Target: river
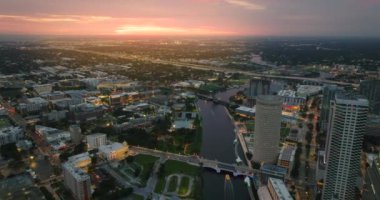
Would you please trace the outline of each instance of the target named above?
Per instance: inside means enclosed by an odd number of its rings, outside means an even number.
[[[215,104],[204,100],[199,100],[197,103],[202,119],[202,126],[203,130],[201,156],[202,156],[208,159],[214,159],[229,163],[235,163],[236,158],[235,147],[233,143],[235,139],[234,126],[228,114],[227,110],[224,106]],[[247,187],[243,181],[243,177],[239,177],[237,178],[230,175],[232,179],[230,183],[224,181],[225,174],[218,174],[214,171],[208,170],[204,170],[202,175],[203,181],[203,199],[208,200],[245,200],[250,198],[247,189]],[[236,93],[239,89],[230,89],[225,92],[215,95],[222,100],[227,100],[232,95]],[[238,148],[238,153],[241,158],[244,158],[241,148]]]

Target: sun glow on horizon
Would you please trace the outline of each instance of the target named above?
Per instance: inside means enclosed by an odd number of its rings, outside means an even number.
[[[175,34],[184,35],[192,34],[190,35],[233,35],[237,33],[231,32],[221,31],[215,30],[208,28],[193,28],[171,27],[164,26],[150,25],[126,25],[120,27],[115,30],[115,33],[118,34],[123,35],[121,34],[130,35],[140,34],[143,35],[161,35],[166,34],[171,35]]]

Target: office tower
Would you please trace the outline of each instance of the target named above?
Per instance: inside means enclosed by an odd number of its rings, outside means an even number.
[[[369,102],[369,112],[373,114],[380,115],[380,80],[367,80],[365,81],[361,81],[360,84],[360,94],[361,94],[368,98]]]
[[[268,163],[275,163],[278,156],[279,149],[281,122],[282,99],[280,96],[268,95],[264,95],[257,98],[256,110],[255,125],[254,136],[253,157],[253,161],[261,163],[263,162]]]
[[[248,100],[250,105],[254,105],[255,103],[256,98],[260,95],[269,95],[270,93],[270,87],[271,83],[270,80],[268,80],[260,78],[254,78],[250,80],[248,94]]]
[[[106,145],[107,139],[107,138],[106,134],[99,133],[95,133],[95,134],[88,135],[86,136],[86,140],[89,149],[94,149],[98,148],[103,145]]]
[[[335,97],[336,92],[341,91],[343,90],[336,85],[325,85],[323,89],[323,94],[322,105],[321,109],[320,120],[321,130],[326,131],[327,129],[329,117],[330,105],[330,101],[334,99]]]
[[[82,140],[82,138],[81,129],[79,125],[70,125],[69,130],[71,137],[72,140],[74,144],[79,144]]]
[[[327,200],[334,200],[355,199],[355,188],[356,180],[359,175],[360,165],[360,158],[362,143],[367,121],[368,107],[369,104],[366,98],[344,93],[337,93],[333,101],[331,101],[329,122],[328,129],[327,164],[324,189],[322,196],[322,199]]]
[[[63,164],[64,185],[65,185],[71,192],[73,196],[76,200],[87,200],[91,199],[91,187],[90,189],[91,184],[90,177],[85,171],[80,168],[75,167],[73,163],[69,162],[67,162]]]

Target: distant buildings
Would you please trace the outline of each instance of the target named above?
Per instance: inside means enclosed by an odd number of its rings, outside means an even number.
[[[35,128],[36,133],[40,135],[45,141],[47,143],[48,143],[51,148],[55,151],[61,150],[67,147],[67,143],[71,140],[71,136],[70,132],[61,130],[55,128],[47,127],[39,125],[36,125]]]
[[[323,200],[340,199],[355,199],[355,184],[360,172],[360,157],[363,138],[367,121],[368,107],[369,105],[368,100],[357,96],[351,96],[347,94],[341,93],[335,95],[335,99],[331,103],[329,118],[327,148],[327,166],[325,178],[325,183],[322,198]]]
[[[309,98],[307,97],[313,96],[318,94],[322,91],[322,87],[321,86],[313,85],[298,85],[297,88],[297,93],[298,97]]]
[[[360,94],[361,94],[367,97],[369,101],[369,112],[378,115],[380,115],[380,80],[367,80],[365,81],[361,81],[360,84]]]
[[[126,159],[129,148],[127,143],[125,142],[123,143],[114,143],[107,145],[103,145],[98,148],[100,157],[101,157],[109,161],[116,160],[121,160]]]
[[[77,123],[81,123],[90,121],[95,120],[103,116],[104,110],[102,106],[95,106],[91,104],[85,103],[77,105],[71,106],[70,105],[69,116],[69,120],[72,122]]]
[[[74,198],[78,200],[87,200],[91,199],[91,182],[90,177],[86,172],[84,168],[86,168],[91,162],[91,160],[87,153],[83,153],[85,154],[81,154],[74,156],[70,157],[68,161],[67,162],[63,164],[63,168],[64,184],[71,192]]]
[[[69,130],[72,141],[74,144],[78,144],[82,141],[83,135],[81,134],[81,130],[80,126],[75,124],[76,125],[70,125]]]
[[[270,93],[270,91],[271,81],[266,79],[258,78],[254,78],[250,80],[249,87],[247,95],[250,106],[255,104],[255,100],[258,96],[263,95],[269,95]]]
[[[87,135],[86,138],[87,146],[88,144],[88,149],[96,149],[103,145],[106,145],[107,141],[107,137],[106,134],[98,133],[94,133],[96,134]]]
[[[48,93],[52,92],[53,86],[52,84],[44,84],[40,85],[34,85],[33,87],[34,91],[35,91],[39,94]]]
[[[281,97],[272,95],[265,95],[257,97],[256,112],[254,141],[253,158],[254,161],[260,163],[275,163],[278,155],[280,138],[281,122],[282,114],[281,116],[282,105],[282,101]]]
[[[46,100],[40,97],[33,97],[35,98],[30,98],[25,101],[27,102],[21,103],[19,104],[18,109],[21,114],[38,113],[42,111],[47,111],[48,109],[49,102]]]
[[[0,146],[11,143],[14,143],[21,139],[23,136],[23,129],[20,127],[9,126],[9,127],[0,128]]]

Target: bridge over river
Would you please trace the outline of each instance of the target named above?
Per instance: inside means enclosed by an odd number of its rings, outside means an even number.
[[[205,168],[212,169],[219,173],[223,171],[231,173],[235,176],[244,176],[253,177],[260,174],[265,173],[258,169],[249,168],[248,166],[221,162],[216,160],[211,160],[200,157],[199,156],[183,155],[151,149],[140,147],[130,146],[130,152],[134,154],[145,154],[172,160],[175,160],[187,163],[191,165]],[[283,178],[282,174],[274,172],[267,172],[266,170],[265,175],[274,176],[274,177]]]

